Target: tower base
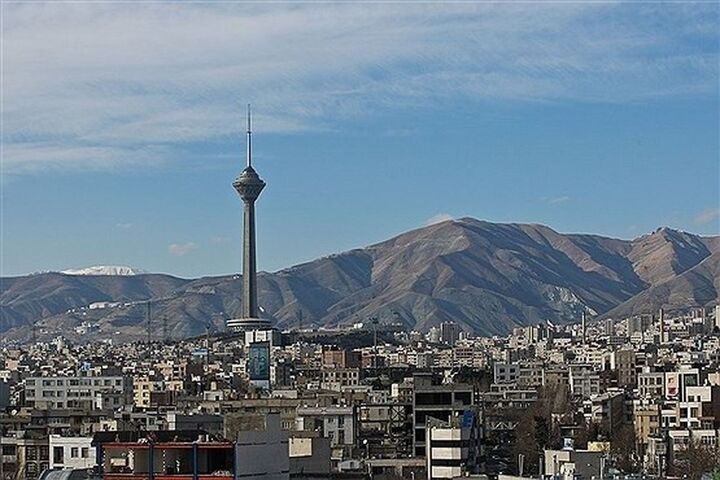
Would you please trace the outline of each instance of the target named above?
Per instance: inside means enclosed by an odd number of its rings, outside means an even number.
[[[253,318],[238,318],[234,319],[230,319],[226,320],[226,326],[228,330],[238,331],[253,330],[263,330],[272,328],[272,324],[269,319]]]

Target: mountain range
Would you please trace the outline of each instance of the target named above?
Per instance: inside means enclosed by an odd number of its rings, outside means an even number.
[[[326,257],[271,273],[258,273],[259,301],[265,316],[272,318],[279,328],[345,325],[376,318],[381,322],[402,322],[406,328],[424,331],[444,321],[455,321],[462,329],[483,335],[506,334],[514,327],[549,321],[558,323],[576,321],[584,311],[592,316],[621,317],[636,314],[717,304],[720,287],[720,237],[703,237],[665,227],[630,241],[587,234],[562,234],[538,224],[497,224],[464,217],[419,228],[374,245]],[[34,333],[39,338],[64,335],[80,342],[111,338],[123,341],[165,336],[177,339],[222,329],[226,318],[232,318],[240,309],[241,276],[237,275],[184,279],[168,275],[141,273],[120,269],[121,275],[46,273],[0,279],[0,332],[5,339],[26,340]],[[147,329],[148,301],[152,326]]]

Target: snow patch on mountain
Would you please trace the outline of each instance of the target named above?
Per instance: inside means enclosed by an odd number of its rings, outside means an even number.
[[[68,275],[90,275],[97,276],[101,275],[124,276],[130,276],[148,273],[144,270],[126,266],[109,266],[102,265],[98,266],[94,266],[78,269],[70,269],[61,271],[60,273]]]

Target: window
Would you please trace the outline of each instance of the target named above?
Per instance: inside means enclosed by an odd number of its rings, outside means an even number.
[[[64,451],[63,447],[59,446],[55,446],[54,448],[53,446],[53,459],[54,463],[64,463]]]
[[[71,458],[78,458],[79,456],[79,451],[78,447],[71,447],[71,455],[70,453]]]
[[[26,448],[26,460],[33,461],[37,461],[38,457],[37,447],[33,446],[29,446],[27,447]]]
[[[88,458],[89,456],[89,448],[87,447],[82,447],[81,452],[82,459],[83,458]]]

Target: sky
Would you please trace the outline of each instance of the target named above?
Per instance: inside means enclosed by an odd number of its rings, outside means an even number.
[[[268,184],[257,204],[258,268],[273,271],[322,256],[379,242],[399,233],[445,219],[469,216],[490,221],[543,223],[558,231],[635,238],[664,225],[704,235],[720,234],[720,177],[718,29],[719,7],[716,2],[324,2],[114,2],[110,1],[2,2],[2,132],[0,172],[0,276],[99,265],[123,265],[186,277],[240,272],[242,203],[230,184],[244,166],[245,104],[253,103],[253,165]]]

